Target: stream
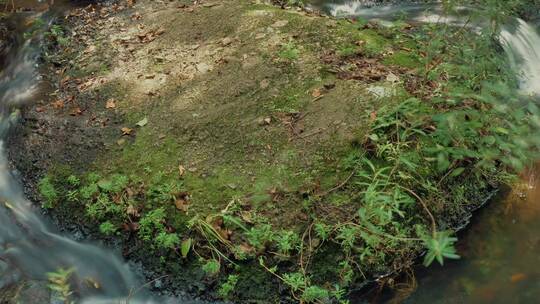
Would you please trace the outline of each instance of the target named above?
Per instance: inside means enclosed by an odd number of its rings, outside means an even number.
[[[9,129],[18,119],[18,108],[42,96],[44,91],[39,69],[40,43],[45,29],[38,30],[29,38],[23,34],[37,17],[45,21],[44,28],[69,5],[67,0],[56,2],[51,9],[41,1],[16,1],[18,5],[27,4],[33,11],[13,14],[10,18],[11,27],[7,33],[9,44],[0,44],[0,289],[21,282],[47,282],[47,273],[70,268],[75,269],[74,290],[83,303],[176,303],[194,303],[177,299],[152,299],[144,290],[144,284],[118,254],[96,245],[78,242],[60,234],[32,203],[25,198],[16,171],[10,167],[4,152],[4,139]],[[445,303],[534,303],[540,298],[540,268],[536,267],[540,261],[540,166],[523,173],[522,184],[512,191],[503,191],[485,208],[478,213],[469,228],[461,234],[458,249],[461,259],[449,262],[443,267],[418,268],[406,288],[369,295],[368,302]],[[515,25],[501,33],[501,42],[513,67],[519,75],[523,94],[540,96],[540,37],[535,26],[518,19]],[[391,20],[405,16],[420,22],[444,22],[463,25],[463,17],[441,17],[439,6],[418,4],[379,6],[373,1],[313,0],[312,5],[336,17],[358,17]],[[37,301],[27,303],[49,303]]]
[[[30,288],[27,303],[48,303],[47,297],[43,295],[43,282],[47,282],[47,273],[56,272],[60,269],[73,269],[72,288],[83,303],[121,303],[120,299],[130,299],[129,303],[150,303],[145,297],[141,283],[117,254],[94,245],[75,241],[58,233],[51,223],[41,216],[39,210],[24,197],[16,172],[9,165],[5,152],[4,139],[11,125],[17,122],[18,114],[17,108],[46,94],[39,68],[40,46],[45,30],[51,21],[70,5],[67,1],[57,1],[51,9],[42,1],[15,1],[16,5],[33,9],[12,14],[7,21],[8,30],[3,30],[7,43],[0,48],[0,67],[0,290],[25,283]],[[52,295],[51,303],[62,303],[61,297]],[[24,35],[30,31],[34,34]],[[37,18],[44,22],[36,22]]]

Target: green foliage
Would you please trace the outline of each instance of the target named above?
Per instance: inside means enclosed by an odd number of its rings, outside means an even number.
[[[146,241],[150,241],[154,237],[155,231],[160,233],[165,232],[165,228],[164,223],[166,217],[165,208],[158,208],[151,211],[146,214],[139,222],[140,227],[139,228],[138,234],[140,238]]]
[[[178,246],[180,245],[180,240],[179,236],[175,233],[160,232],[155,239],[155,243],[158,248],[165,249],[174,249]]]
[[[329,293],[327,289],[317,286],[309,286],[303,291],[302,296],[302,300],[307,303],[321,302],[326,303],[329,301]]]
[[[273,240],[274,234],[270,225],[266,224],[263,224],[258,226],[251,228],[249,232],[246,233],[249,243],[256,248],[261,249],[265,247],[267,243]]]
[[[104,221],[106,222],[101,223],[99,227],[100,232],[106,235],[111,236],[109,235],[114,235],[118,229],[114,224],[109,221]]]
[[[183,258],[186,258],[188,255],[192,247],[193,239],[191,238],[185,239],[187,240],[182,241],[181,246],[181,254]]]
[[[44,34],[51,39],[55,40],[59,45],[64,46],[68,45],[69,44],[69,40],[66,36],[65,32],[62,26],[57,24],[55,24],[50,27],[49,31]]]
[[[295,232],[291,231],[282,231],[276,235],[276,242],[280,253],[284,255],[288,255],[292,252],[291,251],[299,249],[300,242],[300,238],[299,237]]]
[[[85,186],[80,189],[80,194],[82,198],[86,200],[90,200],[92,198],[98,193],[99,193],[99,189],[97,184],[92,184]]]
[[[63,301],[64,304],[68,304],[75,303],[70,300],[73,293],[73,291],[69,282],[70,279],[75,269],[65,269],[61,268],[54,272],[47,273],[47,277],[49,282],[48,287],[53,291],[57,292],[59,299]]]
[[[229,275],[226,281],[227,282],[222,283],[218,291],[218,294],[223,298],[230,298],[238,282],[238,276],[236,275]]]
[[[298,272],[294,272],[296,273],[287,273],[283,275],[283,279],[284,283],[288,285],[292,290],[293,291],[297,291],[305,289],[308,284],[304,275]]]
[[[67,179],[67,183],[72,187],[78,187],[80,184],[80,180],[77,176],[73,175],[70,175]]]
[[[424,264],[427,268],[436,259],[442,266],[444,263],[444,259],[459,259],[459,257],[456,253],[454,245],[458,238],[450,237],[451,233],[452,232],[446,231],[442,232],[437,232],[432,236],[426,236],[423,238],[424,244],[428,251],[424,258]]]
[[[42,205],[46,208],[50,208],[54,207],[54,205],[58,198],[58,194],[50,178],[49,177],[45,177],[39,182],[38,187],[40,194],[45,201],[44,205]]]
[[[205,262],[202,267],[203,270],[207,276],[213,276],[217,275],[220,271],[221,266],[220,262],[214,259],[210,259]]]
[[[282,59],[289,61],[294,61],[298,60],[300,53],[300,52],[297,46],[291,41],[282,46],[280,52],[279,50],[278,56]]]

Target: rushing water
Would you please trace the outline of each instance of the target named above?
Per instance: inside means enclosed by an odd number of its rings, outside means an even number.
[[[442,267],[437,265],[427,268],[419,267],[414,274],[406,279],[402,289],[369,295],[368,302],[444,303],[540,303],[540,164],[522,174],[522,185],[517,185],[515,190],[501,193],[485,208],[478,213],[470,227],[460,235],[458,251],[462,258],[456,261],[449,261]],[[327,13],[337,17],[357,17],[390,21],[402,18],[419,22],[442,22],[461,25],[465,22],[467,8],[462,8],[458,16],[445,16],[437,5],[408,4],[404,5],[380,5],[380,1],[358,0],[314,0],[310,3]],[[537,27],[517,18],[513,23],[503,28],[500,34],[500,41],[508,57],[509,62],[520,80],[520,92],[525,95],[540,97],[540,36]]]
[[[1,52],[0,69],[0,289],[25,281],[47,281],[47,272],[54,272],[60,269],[74,268],[74,274],[71,283],[76,294],[82,303],[120,303],[120,299],[131,297],[130,303],[150,303],[138,289],[142,284],[136,280],[135,276],[118,256],[97,246],[77,242],[61,235],[39,215],[33,206],[24,196],[15,174],[10,168],[6,158],[4,138],[10,127],[17,119],[17,108],[24,104],[33,100],[40,90],[41,82],[38,65],[40,36],[43,31],[38,29],[31,38],[24,37],[23,33],[32,21],[39,17],[46,22],[50,22],[60,7],[67,5],[67,1],[56,0],[55,8],[41,13],[15,13],[11,18],[11,25],[7,47]],[[40,7],[46,9],[43,3],[31,1],[15,1],[18,5],[22,3],[31,4],[33,8]]]

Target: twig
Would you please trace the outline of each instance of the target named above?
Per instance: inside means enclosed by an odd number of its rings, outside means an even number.
[[[320,133],[326,129],[323,128],[321,128],[317,130],[299,137],[301,139],[307,138],[307,137],[318,134],[319,133]]]
[[[346,185],[353,176],[354,176],[355,172],[354,169],[349,176],[342,182],[338,185],[331,189],[327,191],[323,194],[320,196],[326,196],[332,192],[337,190],[341,188]]]
[[[421,204],[426,212],[429,216],[431,221],[432,227],[432,232],[434,235],[437,230],[437,227],[435,219],[433,215],[427,207],[427,206],[423,200],[413,191],[407,188],[402,187],[402,189],[403,189],[415,197]]]
[[[164,275],[157,278],[142,285],[133,292],[133,290],[130,290],[130,292],[126,300],[126,304],[129,303],[129,302],[133,296],[139,292],[144,288],[157,281],[161,279],[170,276],[168,275]]]

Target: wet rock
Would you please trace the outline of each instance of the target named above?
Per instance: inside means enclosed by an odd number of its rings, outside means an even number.
[[[38,281],[31,281],[26,283],[24,288],[22,290],[17,299],[17,303],[64,303],[62,302],[52,302],[51,295],[46,282]]]

